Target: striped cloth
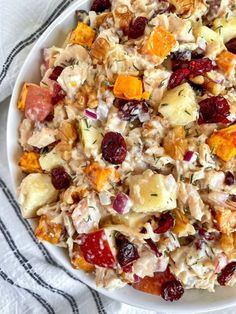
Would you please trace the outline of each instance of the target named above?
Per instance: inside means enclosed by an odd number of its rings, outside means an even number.
[[[95,291],[88,287],[72,274],[69,269],[66,269],[53,258],[47,248],[34,237],[34,233],[28,221],[23,219],[10,187],[10,180],[8,172],[5,142],[5,137],[7,110],[9,101],[6,97],[10,95],[18,72],[21,65],[35,40],[39,37],[55,18],[61,14],[74,0],[24,0],[20,1],[8,0],[0,0],[0,101],[6,99],[1,105],[0,120],[1,131],[0,136],[0,249],[1,253],[0,266],[0,285],[1,289],[0,304],[0,314],[32,314],[36,313],[45,314],[122,314],[154,314],[154,312],[146,311],[128,306],[112,300],[99,294]],[[218,312],[225,314],[235,313],[236,309]]]

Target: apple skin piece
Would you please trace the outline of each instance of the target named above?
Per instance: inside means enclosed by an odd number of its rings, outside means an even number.
[[[111,242],[110,243],[111,234],[106,233],[105,229],[101,229],[87,234],[81,234],[77,236],[76,241],[78,243],[81,252],[84,258],[88,263],[102,267],[107,268],[116,268],[117,263],[115,258],[115,254],[113,252],[113,246]]]

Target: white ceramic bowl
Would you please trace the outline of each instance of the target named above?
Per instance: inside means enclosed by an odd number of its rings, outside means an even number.
[[[236,288],[217,288],[215,293],[210,293],[206,291],[202,291],[196,290],[186,291],[182,299],[177,302],[171,303],[166,302],[160,297],[147,294],[138,291],[129,286],[112,292],[104,289],[97,289],[93,277],[88,275],[81,271],[72,269],[67,256],[64,250],[55,246],[45,243],[48,249],[57,260],[71,271],[76,276],[86,284],[107,296],[114,299],[137,307],[163,312],[173,312],[186,313],[201,312],[224,308],[231,306],[236,305]],[[7,132],[7,143],[8,159],[14,190],[20,181],[21,173],[16,161],[21,150],[18,144],[18,127],[22,117],[16,106],[18,97],[22,86],[25,81],[38,83],[40,79],[40,75],[39,66],[41,62],[43,48],[52,46],[53,44],[60,46],[63,42],[69,30],[73,28],[75,24],[75,9],[88,9],[90,1],[86,0],[80,0],[73,4],[56,19],[38,40],[27,57],[18,77],[16,81],[12,96],[9,110]]]

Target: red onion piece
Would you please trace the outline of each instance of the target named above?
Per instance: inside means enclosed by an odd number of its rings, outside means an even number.
[[[112,203],[112,208],[118,213],[122,215],[128,213],[131,208],[131,202],[129,198],[125,193],[119,192],[115,197]]]
[[[184,156],[184,158],[183,156],[184,161],[188,161],[189,162],[192,158],[194,153],[191,151],[187,151]]]
[[[97,120],[97,114],[94,112],[87,109],[85,111],[85,115],[90,118],[92,119]]]
[[[134,280],[135,283],[140,281],[141,279],[138,275],[134,274],[133,276]]]

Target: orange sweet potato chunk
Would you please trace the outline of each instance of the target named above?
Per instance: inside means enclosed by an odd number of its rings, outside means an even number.
[[[233,125],[215,132],[208,138],[207,142],[212,152],[222,159],[222,160],[227,161],[229,160],[236,155],[236,125]]]
[[[236,54],[234,54],[228,51],[222,51],[217,57],[216,61],[217,65],[221,71],[225,73],[226,76],[233,76],[235,72],[236,62]]]
[[[167,281],[175,279],[175,278],[170,272],[168,268],[165,272],[156,272],[153,277],[146,276],[139,281],[133,284],[133,288],[134,288],[143,292],[150,293],[148,294],[160,295],[161,291],[161,286]]]
[[[141,99],[143,94],[143,90],[142,81],[138,78],[133,76],[123,75],[119,75],[116,80],[115,83],[113,90],[115,97],[124,99],[133,100],[139,100]]]
[[[72,266],[76,269],[80,269],[89,272],[91,272],[95,270],[95,266],[87,262],[84,258],[80,253],[79,247],[80,246],[76,243],[73,244],[73,249],[71,261]]]
[[[57,244],[60,242],[63,235],[64,229],[62,225],[51,222],[47,215],[42,215],[40,218],[39,223],[35,231],[35,234],[38,239],[45,241],[47,241],[53,244]]]
[[[21,156],[19,160],[18,164],[24,172],[29,173],[42,172],[42,170],[39,161],[40,154],[39,154],[35,152],[24,152]]]
[[[229,209],[224,209],[220,211],[217,211],[215,217],[216,221],[216,225],[219,231],[220,231],[223,233],[228,234],[236,230],[236,211],[232,211]]]
[[[71,34],[69,41],[70,43],[74,44],[78,44],[82,46],[90,48],[91,47],[96,35],[96,32],[90,27],[86,24],[81,22],[78,22],[77,26],[73,31]]]
[[[97,162],[93,162],[85,168],[84,172],[88,177],[91,183],[98,192],[110,187],[112,182],[116,183],[119,179],[119,173],[113,168],[102,168]]]
[[[142,53],[144,54],[148,54],[152,56],[154,61],[159,62],[161,61],[169,54],[176,44],[176,40],[173,34],[172,34],[163,27],[162,26],[158,26],[153,30],[148,39],[144,45],[142,49]]]

